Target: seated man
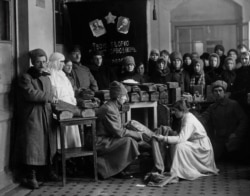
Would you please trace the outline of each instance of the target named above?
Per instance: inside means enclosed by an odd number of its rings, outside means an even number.
[[[127,98],[127,91],[125,87],[120,82],[115,81],[110,84],[110,100],[99,108],[97,112],[97,144],[96,142],[98,156],[97,160],[98,168],[98,173],[105,179],[120,173],[122,177],[133,177],[131,176],[126,176],[125,172],[122,172],[130,163],[138,157],[139,153],[138,145],[138,141],[142,141],[142,133],[126,129],[122,124],[119,109],[125,102]]]
[[[225,94],[227,87],[227,83],[218,79],[217,81],[212,84],[212,88],[213,94],[215,98],[215,103],[209,106],[209,107],[202,115],[201,121],[208,127],[207,131],[209,132],[213,145],[215,153],[215,158],[217,159],[222,158],[223,155],[230,155],[226,152],[231,152],[240,150],[241,145],[244,141],[242,140],[246,132],[247,126],[247,119],[245,114],[238,103],[236,101],[226,98]]]
[[[89,89],[93,91],[97,91],[98,89],[97,83],[90,71],[87,67],[81,64],[81,52],[79,47],[75,46],[70,52],[70,56],[73,63],[72,71],[72,75],[75,81],[75,82],[77,89]]]
[[[99,89],[102,90],[109,89],[109,84],[114,81],[116,80],[116,76],[112,70],[106,65],[103,62],[103,55],[101,52],[97,51],[92,54],[92,63],[89,67],[90,70],[92,74],[97,82]]]

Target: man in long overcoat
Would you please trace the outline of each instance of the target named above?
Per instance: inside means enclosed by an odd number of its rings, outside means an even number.
[[[122,177],[126,177],[123,171],[131,162],[137,158],[139,154],[138,145],[138,141],[142,141],[142,134],[138,132],[132,131],[125,128],[122,124],[119,109],[123,103],[127,100],[127,91],[123,84],[115,81],[110,84],[110,100],[99,108],[97,112],[97,150],[98,156],[97,160],[98,168],[98,173],[105,179],[120,173]]]
[[[52,116],[51,103],[57,102],[56,98],[53,97],[52,88],[47,72],[44,71],[47,61],[47,54],[41,49],[36,49],[29,52],[33,66],[28,69],[27,73],[23,74],[18,84],[20,94],[19,119],[20,124],[19,129],[18,141],[20,142],[19,149],[20,162],[25,165],[25,175],[23,179],[23,183],[30,188],[39,188],[36,177],[36,173],[38,168],[37,166],[46,166],[50,164],[55,153],[56,149],[56,140],[55,133],[52,129]]]

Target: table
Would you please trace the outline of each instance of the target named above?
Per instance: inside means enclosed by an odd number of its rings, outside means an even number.
[[[158,127],[157,114],[157,101],[153,101],[155,102],[141,102],[129,103],[130,108],[128,112],[127,113],[127,121],[130,121],[131,119],[131,109],[142,108],[146,109],[143,111],[145,112],[144,115],[145,126],[149,127],[148,126],[148,108],[153,108],[153,125],[154,127],[152,128],[156,128]]]
[[[59,124],[60,129],[60,133],[61,149],[56,150],[60,155],[61,153],[62,167],[62,181],[63,187],[66,183],[66,159],[74,157],[89,156],[93,156],[94,162],[94,175],[95,181],[98,181],[97,170],[97,162],[96,141],[96,117],[88,117],[86,118],[74,118],[59,120],[57,120]],[[81,134],[80,132],[81,137],[81,141],[83,142],[84,134],[84,125],[91,125],[92,136],[93,142],[93,150],[90,150],[83,147],[71,148],[65,149],[64,133],[65,133],[66,126],[70,126],[71,125],[81,125]]]

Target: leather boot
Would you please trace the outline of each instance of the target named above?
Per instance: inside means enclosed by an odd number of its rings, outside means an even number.
[[[39,187],[38,182],[36,178],[36,170],[33,168],[35,167],[29,166],[27,168],[26,178],[24,178],[22,183],[24,183],[22,184],[28,188],[33,189],[38,189]]]

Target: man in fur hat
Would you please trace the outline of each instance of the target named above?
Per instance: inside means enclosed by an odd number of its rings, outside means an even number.
[[[122,177],[131,178],[132,176],[128,175],[124,170],[131,162],[137,158],[139,154],[138,145],[138,141],[141,141],[143,136],[140,132],[137,132],[126,129],[122,124],[119,109],[127,100],[127,91],[123,84],[119,82],[115,81],[110,84],[110,100],[99,108],[97,112],[97,143],[96,143],[98,155],[97,161],[98,167],[98,172],[103,179],[105,179],[118,174]]]
[[[215,99],[215,103],[211,104],[208,108],[202,115],[201,121],[206,125],[208,133],[210,136],[214,147],[215,157],[216,159],[223,158],[234,158],[229,156],[235,152],[239,153],[244,142],[244,137],[246,133],[247,127],[247,119],[245,114],[240,106],[237,102],[226,97],[225,95],[227,87],[227,83],[221,80],[216,80],[212,85],[212,91]]]
[[[34,189],[39,188],[36,176],[37,170],[42,167],[37,166],[47,166],[51,165],[53,157],[56,151],[56,134],[52,128],[52,120],[53,120],[51,107],[51,103],[57,103],[57,98],[53,96],[51,83],[47,72],[44,72],[47,65],[47,54],[41,49],[36,49],[29,52],[32,65],[28,70],[21,78],[18,85],[20,93],[18,109],[19,115],[18,120],[19,124],[17,136],[19,144],[18,147],[18,155],[20,155],[20,161],[24,166],[22,183],[29,188]],[[55,179],[56,176],[50,176]],[[53,173],[49,173],[48,176]]]

